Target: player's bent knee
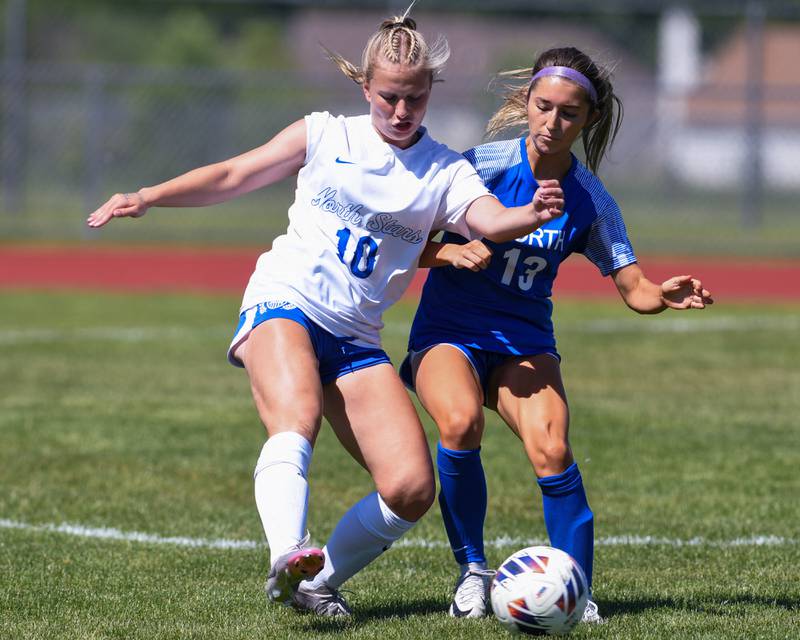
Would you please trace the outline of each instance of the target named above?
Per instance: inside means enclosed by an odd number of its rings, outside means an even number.
[[[561,440],[555,440],[538,447],[534,451],[530,452],[529,456],[536,472],[539,477],[559,474],[566,470],[573,461],[573,457],[568,442]]]
[[[480,445],[484,425],[482,412],[479,407],[477,412],[467,409],[451,410],[444,415],[437,418],[436,422],[440,432],[443,445],[448,448],[461,450],[475,448]]]
[[[387,505],[392,511],[405,520],[412,522],[419,520],[433,504],[435,497],[435,483],[432,475],[426,478],[409,478],[405,481],[396,481],[387,486],[379,488],[379,492]]]
[[[253,385],[251,389],[256,408],[262,422],[269,430],[274,426],[289,427],[294,430],[305,431],[316,433],[321,422],[321,404],[317,398],[309,398],[305,400],[297,395],[287,394],[287,397],[294,397],[292,402],[284,402],[275,397],[267,398]]]
[[[313,441],[319,430],[321,420],[319,416],[311,412],[305,413],[294,411],[285,412],[267,411],[259,411],[259,416],[263,424],[269,433],[288,430],[294,431]]]

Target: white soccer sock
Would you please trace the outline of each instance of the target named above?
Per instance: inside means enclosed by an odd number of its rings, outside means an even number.
[[[460,567],[461,575],[465,574],[470,570],[475,570],[484,571],[488,569],[488,566],[486,562],[470,562],[468,563],[459,565]]]
[[[323,550],[325,554],[325,566],[312,582],[312,586],[326,585],[337,588],[356,573],[375,559],[415,524],[399,517],[389,508],[377,492],[373,492],[354,505],[340,520]]]
[[[281,432],[270,437],[263,447],[254,471],[255,497],[257,507],[270,549],[271,559],[274,560],[302,540],[306,533],[306,522],[308,503],[308,489],[307,474],[311,459],[312,447],[309,441],[300,434],[292,432]]]

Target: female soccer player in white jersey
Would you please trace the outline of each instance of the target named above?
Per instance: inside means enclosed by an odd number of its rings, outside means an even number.
[[[527,202],[544,181],[559,180],[565,199],[564,214],[535,231],[508,242],[466,240],[447,232],[442,244],[430,243],[424,253],[423,266],[451,265],[430,270],[411,332],[408,355],[401,372],[441,431],[437,459],[440,487],[439,501],[452,550],[461,568],[450,615],[477,617],[485,614],[489,577],[483,545],[483,527],[487,507],[486,484],[479,454],[484,425],[482,404],[496,411],[522,441],[543,493],[544,520],[552,545],[570,553],[580,563],[591,583],[593,551],[593,517],[568,440],[568,406],[561,378],[551,316],[551,290],[561,262],[574,251],[585,254],[605,276],[610,274],[627,306],[641,314],[659,313],[665,309],[701,308],[712,302],[699,280],[687,275],[673,277],[659,285],[648,280],[636,262],[618,206],[594,174],[621,122],[621,105],[612,88],[609,73],[574,47],[545,51],[531,69],[506,74],[526,78],[525,84],[507,93],[503,104],[487,126],[491,134],[511,126],[528,125],[526,136],[478,146],[464,153],[487,185],[506,207]],[[570,152],[579,135],[583,142],[589,169]],[[596,604],[591,600],[583,619],[599,621]]]
[[[331,53],[332,60],[362,87],[370,114],[354,118],[314,112],[286,128],[263,146],[226,161],[196,169],[169,181],[128,194],[116,194],[87,218],[90,226],[99,227],[115,217],[140,217],[153,206],[200,206],[223,202],[297,173],[296,198],[289,211],[289,228],[259,259],[244,295],[239,324],[229,350],[229,361],[246,369],[259,415],[269,435],[255,467],[255,498],[270,549],[271,566],[266,585],[268,599],[326,615],[341,615],[350,612],[336,589],[390,546],[422,516],[433,502],[435,486],[430,455],[419,419],[402,384],[380,344],[381,314],[406,290],[430,233],[439,229],[502,241],[523,235],[561,214],[563,193],[555,180],[544,184],[528,202],[508,210],[488,192],[472,166],[461,155],[434,141],[421,125],[435,76],[440,72],[450,52],[443,37],[430,48],[406,15],[385,21],[365,46],[360,68]],[[308,499],[307,472],[323,412],[348,452],[369,471],[377,489],[346,512],[323,549],[309,548],[306,522]]]

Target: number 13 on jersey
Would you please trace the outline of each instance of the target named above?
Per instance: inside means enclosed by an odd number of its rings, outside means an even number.
[[[367,278],[373,271],[378,250],[378,244],[368,235],[361,236],[360,238],[356,239],[348,228],[342,228],[336,234],[338,241],[337,250],[340,261],[349,266],[351,273],[358,278]],[[355,243],[351,243],[351,236],[355,239]],[[354,244],[351,255],[350,248]],[[350,256],[349,262],[346,258]]]
[[[538,256],[529,256],[522,261],[522,265],[527,268],[519,275],[515,284],[521,291],[529,291],[533,285],[535,276],[547,266],[547,260]],[[521,251],[519,248],[511,248],[502,255],[506,260],[506,264],[501,281],[503,285],[512,285],[513,278],[517,271],[517,267]]]

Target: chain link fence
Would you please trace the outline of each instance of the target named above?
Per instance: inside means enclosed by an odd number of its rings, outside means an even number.
[[[213,3],[55,3],[44,0],[5,0],[2,5],[4,60],[0,68],[2,147],[0,158],[0,233],[8,239],[86,239],[81,220],[111,193],[157,182],[259,145],[289,123],[316,109],[348,114],[367,112],[360,91],[325,60],[319,42],[358,62],[363,43],[387,12],[382,10],[292,8],[229,2],[223,11]],[[443,84],[436,84],[426,123],[434,137],[460,150],[482,141],[483,127],[500,100],[488,87],[492,74],[503,68],[530,66],[536,53],[551,45],[573,44],[616,65],[616,86],[625,104],[624,128],[600,172],[640,230],[647,250],[676,252],[687,248],[740,252],[798,254],[800,249],[787,233],[800,230],[794,205],[800,186],[800,24],[790,13],[775,20],[762,4],[752,3],[740,11],[709,15],[667,5],[646,13],[638,3],[627,17],[629,38],[593,12],[537,14],[517,8],[513,14],[442,11],[417,15],[423,34],[446,34],[454,53]],[[261,191],[226,209],[224,226],[210,213],[189,234],[182,225],[153,227],[152,235],[127,234],[136,240],[253,242],[252,232],[269,217],[273,236],[285,226],[285,210],[291,200],[291,185]],[[149,25],[140,43],[129,47],[85,18],[108,13],[110,4],[116,16],[107,23],[128,33]],[[250,25],[260,25],[251,41],[264,50],[242,59],[240,45]],[[715,240],[692,238],[699,229],[710,229]],[[161,46],[165,59],[148,57]],[[164,24],[178,25],[167,33]]]

